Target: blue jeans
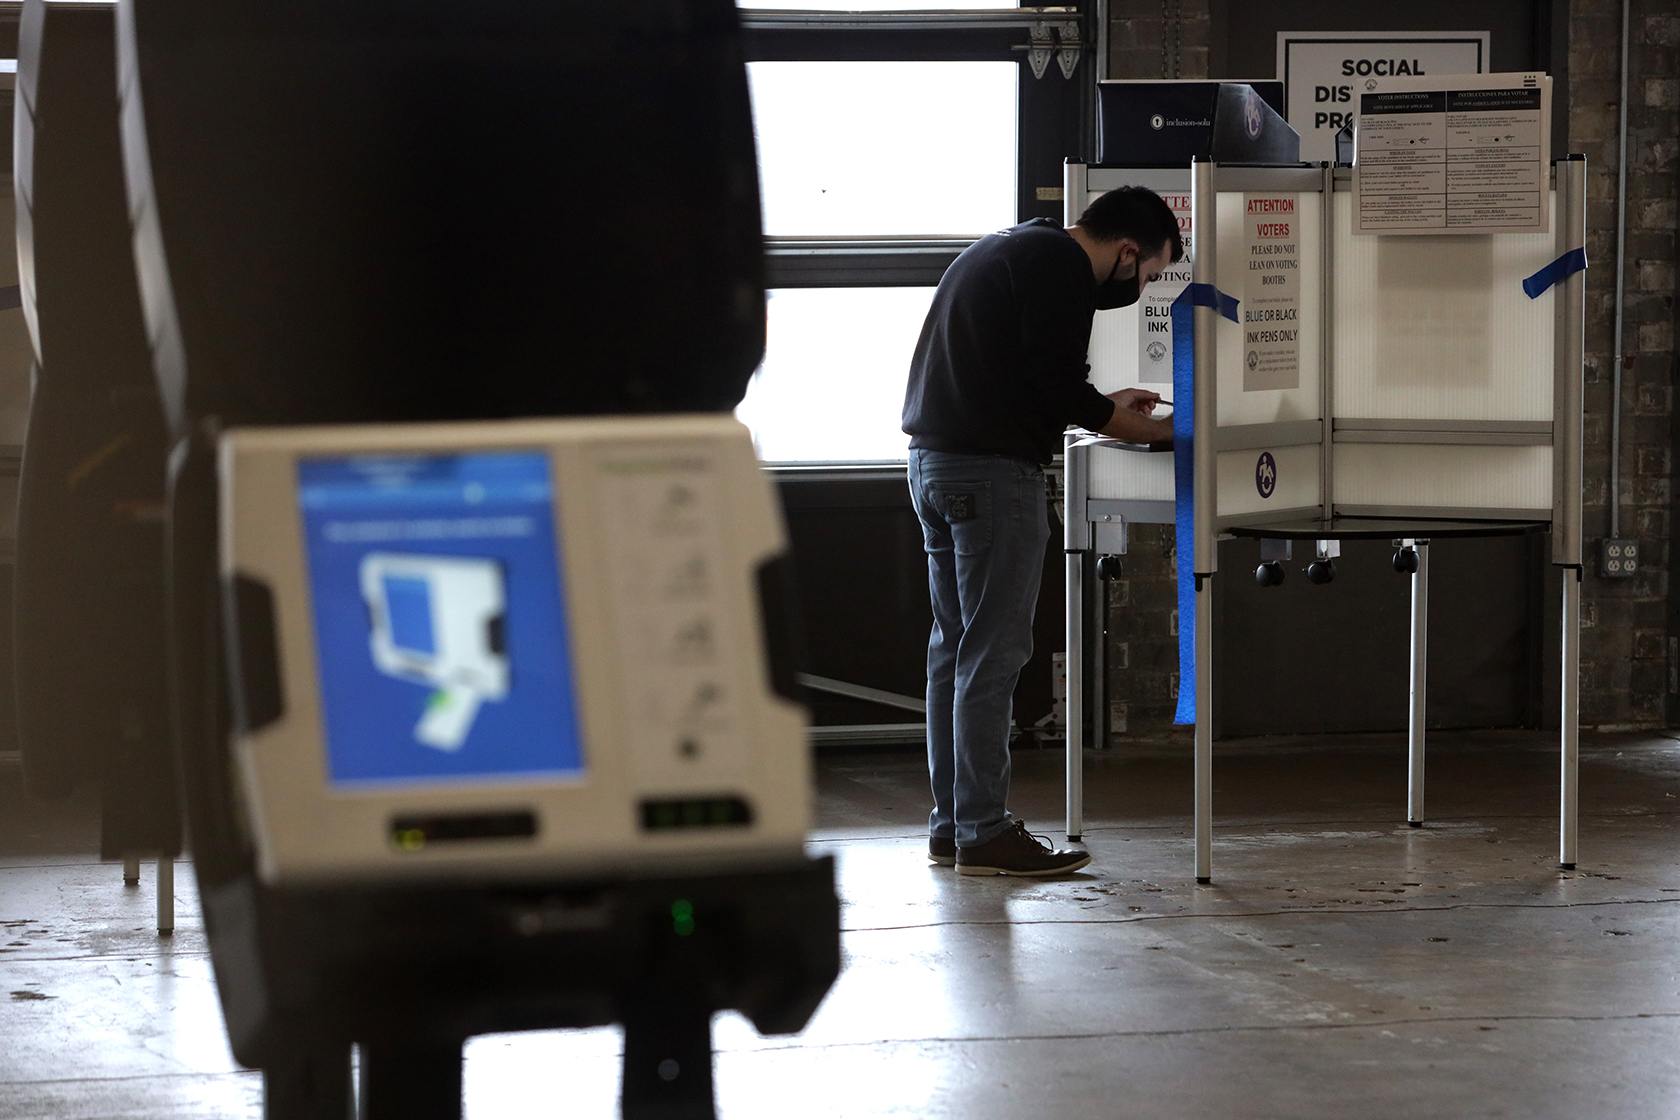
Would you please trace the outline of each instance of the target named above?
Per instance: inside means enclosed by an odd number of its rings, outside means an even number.
[[[1013,820],[1006,807],[1010,775],[1009,739],[1014,688],[1032,650],[1032,628],[1049,535],[1045,476],[1038,463],[1001,456],[971,455],[912,449],[909,454],[909,489],[923,529],[934,618],[927,659],[927,737],[934,808],[929,821],[930,835],[954,838],[959,847],[982,844],[1006,830]]]

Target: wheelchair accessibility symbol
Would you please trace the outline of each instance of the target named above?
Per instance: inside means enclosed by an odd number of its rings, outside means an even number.
[[[1269,499],[1275,491],[1277,479],[1277,468],[1274,456],[1269,452],[1263,452],[1257,461],[1255,475],[1256,487],[1261,499]]]

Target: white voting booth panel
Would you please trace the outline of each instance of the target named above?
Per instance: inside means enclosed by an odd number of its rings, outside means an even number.
[[[1245,328],[1200,305],[1193,310],[1196,486],[1193,548],[1196,577],[1196,877],[1211,876],[1212,580],[1217,577],[1216,538],[1229,531],[1264,536],[1267,525],[1334,556],[1339,523],[1351,518],[1392,519],[1392,535],[1415,550],[1411,754],[1408,821],[1423,822],[1423,711],[1430,518],[1437,534],[1499,524],[1551,526],[1554,564],[1566,568],[1563,625],[1560,863],[1573,867],[1576,856],[1576,738],[1580,541],[1582,277],[1573,275],[1532,300],[1522,282],[1584,243],[1584,163],[1576,158],[1555,163],[1550,232],[1410,237],[1354,235],[1347,173],[1326,166],[1290,168],[1218,167],[1204,162],[1180,169],[1069,166],[1065,196],[1069,222],[1099,194],[1132,183],[1167,196],[1188,228],[1192,259],[1160,296],[1172,296],[1191,278],[1250,305],[1248,198],[1289,199],[1298,224],[1299,318],[1297,368],[1285,387],[1253,382],[1253,353],[1244,353]],[[1068,833],[1077,837],[1083,828],[1081,767],[1086,552],[1124,551],[1125,524],[1175,521],[1173,456],[1071,434],[1066,449],[1068,604]],[[1140,347],[1144,315],[1124,309],[1099,313],[1091,339],[1092,380],[1107,393],[1136,383],[1171,396],[1170,363]],[[1388,536],[1384,521],[1366,522],[1360,532]]]
[[[1321,505],[1320,454],[1322,403],[1322,272],[1314,266],[1300,269],[1299,360],[1295,384],[1290,388],[1246,390],[1240,379],[1219,382],[1217,416],[1220,430],[1218,469],[1221,514],[1244,517],[1291,514]],[[1217,254],[1220,290],[1241,297],[1246,282],[1245,201],[1256,191],[1292,202],[1302,264],[1319,261],[1323,250],[1322,192],[1266,188],[1266,181],[1256,177],[1247,185],[1255,190],[1221,190],[1218,195]],[[1172,397],[1169,362],[1165,381],[1150,372],[1162,366],[1138,360],[1146,335],[1144,302],[1132,307],[1099,312],[1094,321],[1089,359],[1093,384],[1104,393],[1138,385]],[[1169,454],[1139,455],[1105,448],[1087,457],[1088,498],[1095,500],[1170,502],[1173,497],[1173,466]],[[1067,191],[1069,221],[1098,196],[1121,185],[1144,185],[1170,199],[1188,199],[1191,187],[1189,170],[1089,168],[1083,184]],[[1244,361],[1244,327],[1221,317],[1218,329],[1219,361],[1225,368],[1240,369]],[[1278,489],[1264,498],[1253,485],[1257,458],[1269,450],[1278,464]],[[1150,296],[1171,297],[1183,289],[1188,260],[1148,289]],[[1282,177],[1284,187],[1321,182],[1320,172],[1308,169]],[[1171,521],[1170,510],[1134,510],[1133,521]]]
[[[1337,443],[1335,449],[1335,503],[1339,512],[1385,516],[1406,512],[1458,516],[1550,520],[1552,506],[1553,467],[1551,446],[1498,446],[1426,445],[1387,443]]]
[[[280,703],[236,738],[235,753],[262,878],[267,882],[650,873],[771,863],[799,856],[809,823],[811,776],[802,710],[771,691],[760,602],[759,566],[786,550],[781,516],[746,429],[730,417],[686,416],[229,430],[220,441],[222,558],[234,601],[269,597]]]
[[[1335,410],[1338,417],[1418,421],[1552,421],[1555,288],[1530,300],[1521,282],[1558,256],[1552,233],[1402,237],[1353,234],[1351,192],[1335,194]]]
[[[1352,231],[1353,195],[1335,194],[1334,474],[1336,511],[1352,514],[1440,513],[1550,520],[1553,502],[1554,325],[1556,288],[1530,299],[1520,284],[1559,255],[1553,233],[1412,237],[1359,236]],[[1552,228],[1556,229],[1556,194],[1552,198]]]

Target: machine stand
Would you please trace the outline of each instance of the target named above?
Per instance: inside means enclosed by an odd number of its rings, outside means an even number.
[[[305,1050],[287,1060],[277,1061],[263,1069],[264,1120],[310,1120],[314,1118],[340,1118],[358,1120],[352,1085],[349,1047],[329,1047]]]
[[[1408,739],[1408,823],[1417,828],[1424,821],[1425,761],[1429,553],[1429,540],[1404,540],[1403,545],[1415,550],[1416,568],[1411,574],[1411,624],[1410,697]]]
[[[621,1109],[622,1120],[712,1120],[715,1116],[710,1008],[696,1001],[644,999],[633,1004],[625,1011]]]
[[[462,1115],[462,1043],[406,1042],[375,1042],[360,1045],[360,1120],[459,1120]],[[318,1115],[343,1115],[335,1099],[322,1099],[326,1107]],[[337,1058],[348,1068],[347,1052]],[[332,1083],[323,1081],[323,1090],[331,1090]],[[271,1115],[267,1120],[279,1120]]]

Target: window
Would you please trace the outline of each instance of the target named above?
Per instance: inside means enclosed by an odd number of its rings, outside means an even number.
[[[758,142],[765,231],[768,236],[879,237],[935,234],[971,238],[1014,223],[1016,164],[1016,64],[1001,62],[818,61],[750,63],[748,68]]]
[[[752,429],[760,458],[767,462],[859,462],[904,460],[909,439],[898,427],[908,365],[934,290],[930,287],[852,288],[771,289],[768,293],[768,341],[765,359],[736,415]]]
[[[1090,38],[1080,8],[1024,10],[988,2],[962,11],[921,9],[887,0],[851,0],[860,11],[821,11],[798,3],[742,4],[758,143],[770,287],[768,351],[737,414],[750,428],[767,463],[903,461],[909,439],[898,429],[905,377],[933,288],[952,259],[978,236],[1034,216],[1061,217],[1061,164],[1088,151]],[[1077,65],[1071,80],[1063,74],[1062,59]]]

